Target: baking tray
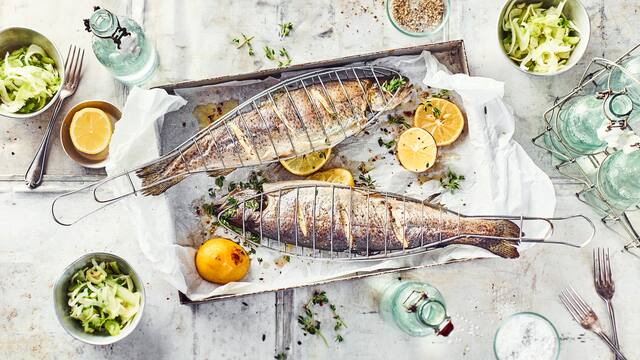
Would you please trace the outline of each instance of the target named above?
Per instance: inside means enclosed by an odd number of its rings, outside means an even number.
[[[336,67],[358,62],[366,62],[390,56],[418,55],[425,50],[431,52],[450,72],[469,74],[469,70],[463,40],[458,40],[428,44],[351,56],[336,59],[295,65],[284,69],[272,69],[243,74],[224,76],[202,80],[183,82],[158,86],[155,88],[161,88],[174,95],[176,89],[185,88],[196,88],[202,86],[214,85],[233,81],[254,80],[261,80],[269,77],[278,78],[283,72],[300,71],[307,71],[320,68]],[[170,151],[192,135],[195,130],[186,125],[178,118],[168,114],[165,118],[160,134],[161,151],[163,154]],[[313,286],[338,281],[356,279],[382,274],[409,270],[428,266],[430,265],[420,265],[411,267],[358,273],[343,277],[305,285],[298,287]],[[234,294],[216,296],[196,301],[190,300],[184,293],[179,293],[180,304],[195,304],[225,299],[243,297],[266,292],[273,292],[278,290],[269,290],[251,294],[233,295]]]

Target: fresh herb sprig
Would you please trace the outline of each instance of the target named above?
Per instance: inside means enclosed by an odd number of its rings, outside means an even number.
[[[465,176],[456,174],[456,173],[449,169],[444,177],[440,179],[441,186],[447,191],[454,193],[455,191],[460,189],[460,182],[465,180]]]
[[[287,22],[279,24],[280,29],[279,33],[280,37],[285,37],[289,36],[291,30],[293,30],[293,24],[290,22]]]
[[[393,77],[392,79],[384,81],[382,85],[382,88],[386,91],[390,93],[393,93],[398,89],[406,84],[407,82],[404,78],[400,77]]]
[[[438,107],[434,106],[432,102],[428,100],[427,100],[421,104],[424,106],[425,110],[431,109],[432,113],[434,117],[439,118],[441,115],[441,111]]]
[[[280,60],[278,60],[278,67],[285,67],[290,65],[292,61],[286,49],[284,48],[285,47],[281,48],[279,52]]]
[[[371,189],[375,189],[375,180],[371,178],[371,175],[367,174],[360,174],[356,183],[357,186]]]
[[[401,125],[408,129],[412,127],[406,120],[404,116],[398,116],[388,115],[387,117],[387,121],[391,124],[396,124]]]
[[[388,149],[392,149],[396,144],[396,140],[394,139],[388,140],[390,141],[384,141],[381,137],[378,139],[378,143],[380,147],[384,147],[383,146]]]
[[[435,98],[439,98],[448,100],[449,98],[450,100],[450,94],[449,90],[445,89],[441,89],[440,91],[432,95],[431,96]]]
[[[243,33],[241,33],[242,38],[239,37],[232,40],[233,43],[236,44],[236,48],[240,49],[246,45],[248,49],[248,53],[250,56],[254,56],[255,54],[251,41],[256,37],[254,36],[248,36]]]
[[[266,45],[265,44],[264,49],[265,57],[270,60],[275,60],[275,50]]]
[[[318,335],[324,342],[327,347],[328,345],[327,339],[321,331],[321,322],[316,319],[312,307],[316,305],[321,306],[328,303],[334,322],[334,331],[336,334],[335,340],[338,342],[344,342],[344,337],[338,332],[346,327],[346,323],[337,312],[336,306],[329,301],[325,291],[314,291],[312,296],[303,307],[303,314],[298,316],[298,323],[305,334]]]

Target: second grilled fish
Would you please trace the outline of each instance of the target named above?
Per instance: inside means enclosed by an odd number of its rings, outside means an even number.
[[[404,200],[400,197],[388,196],[372,190],[334,186],[330,183],[311,181],[290,181],[266,184],[262,195],[252,190],[231,192],[218,209],[221,213],[217,216],[232,226],[256,235],[308,248],[337,251],[349,251],[361,254],[374,254],[396,250],[419,248],[464,234],[470,235],[437,245],[462,244],[480,247],[504,258],[515,258],[519,256],[515,240],[485,238],[492,237],[518,239],[521,229],[509,220],[476,219],[461,217],[454,213],[408,198]]]
[[[137,176],[141,179],[145,194],[158,195],[185,178],[190,172],[208,170],[212,176],[227,173],[238,167],[270,162],[296,154],[300,155],[334,146],[346,138],[360,132],[367,123],[367,112],[389,110],[398,106],[410,92],[410,87],[406,84],[399,89],[394,98],[385,90],[384,95],[377,83],[371,80],[364,79],[360,81],[350,80],[326,82],[323,86],[319,84],[309,85],[304,88],[279,92],[254,107],[249,111],[226,121],[212,124],[203,134],[170,156],[137,171]],[[385,102],[390,99],[389,105]]]

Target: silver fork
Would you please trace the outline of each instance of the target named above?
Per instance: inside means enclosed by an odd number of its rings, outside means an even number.
[[[560,299],[569,312],[573,317],[582,327],[595,333],[607,344],[620,360],[627,360],[625,357],[611,340],[603,331],[599,323],[597,316],[590,306],[580,297],[572,287],[569,287],[561,292]]]
[[[619,349],[619,344],[615,316],[611,300],[614,294],[615,289],[611,271],[610,258],[608,249],[601,249],[594,249],[593,256],[593,269],[594,285],[598,294],[606,304],[612,328],[612,341]]]
[[[80,81],[80,77],[84,55],[84,50],[75,46],[71,45],[66,58],[64,66],[64,82],[61,87],[59,97],[54,107],[52,115],[46,128],[44,137],[25,175],[25,181],[28,187],[35,188],[39,186],[42,182],[48,151],[50,136],[59,112],[65,99],[74,94]]]

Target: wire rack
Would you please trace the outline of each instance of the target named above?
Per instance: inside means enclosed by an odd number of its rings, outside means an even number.
[[[412,255],[450,244],[457,240],[469,238],[493,241],[510,241],[514,244],[527,243],[558,244],[581,248],[592,240],[595,234],[595,227],[589,219],[581,215],[551,218],[519,216],[462,215],[429,202],[391,193],[318,182],[305,181],[305,183],[275,185],[273,190],[257,193],[253,192],[232,194],[235,201],[220,207],[218,218],[225,228],[238,234],[255,247],[263,247],[289,255],[318,259],[339,260],[371,260]],[[578,243],[551,240],[557,225],[574,226],[579,222],[590,229],[591,233]],[[518,226],[518,233],[506,237],[505,225],[498,220],[506,220]],[[541,234],[537,236],[526,236],[525,233]]]
[[[612,69],[616,68],[629,77],[640,84],[636,78],[620,65],[623,61],[638,52],[640,45],[639,43],[613,62],[604,58],[594,58],[585,69],[577,86],[564,96],[555,100],[553,106],[542,114],[546,124],[544,131],[532,139],[534,145],[551,153],[561,162],[554,167],[560,174],[576,181],[583,185],[583,189],[576,194],[579,200],[595,209],[602,217],[603,223],[612,230],[619,234],[614,225],[619,225],[630,240],[624,247],[636,256],[640,256],[640,237],[636,228],[629,217],[629,212],[637,210],[637,208],[625,211],[616,210],[596,185],[595,176],[604,159],[612,153],[607,149],[592,154],[580,156],[576,155],[561,137],[554,125],[563,106],[574,97],[582,94],[590,87],[595,87],[599,84],[606,84],[607,91],[601,92],[605,98],[615,93],[626,93],[626,88],[619,91],[612,90],[610,84]],[[606,117],[610,119],[606,111],[603,111]]]
[[[385,79],[404,77],[394,69],[371,65],[361,65],[326,69],[308,72],[285,80],[253,96],[160,158],[135,168],[57,197],[52,204],[52,214],[55,221],[62,225],[71,225],[104,207],[129,196],[146,195],[149,190],[165,183],[184,178],[193,174],[261,165],[291,158],[332,147],[358,132],[373,121],[386,110],[402,89],[398,89],[392,94],[382,90]],[[288,100],[295,114],[295,119],[299,124],[306,136],[307,142],[294,143],[291,131],[287,128],[288,145],[278,147],[270,131],[277,124],[268,121],[261,110],[261,104],[269,104],[278,112],[279,106],[275,98],[281,96]],[[340,130],[331,134],[322,123],[320,105],[311,92],[316,91],[329,100],[328,104],[333,114],[338,114],[337,101],[328,88],[330,83],[337,87],[337,91],[346,98],[349,111],[346,116],[366,119],[360,126],[349,126],[336,117]],[[92,201],[100,205],[70,220],[63,220],[65,207],[57,206],[61,200],[88,191],[92,197]],[[143,184],[138,175],[144,168],[178,158],[183,170],[172,174],[152,183]],[[311,125],[302,114],[292,95],[293,90],[300,90],[310,104],[325,141],[320,143],[312,141]],[[250,133],[246,117],[248,113],[255,112],[274,153],[268,158],[261,157],[254,139],[255,135]],[[357,108],[354,96],[345,86],[346,82],[355,82],[361,91],[368,111]],[[214,134],[222,131],[231,144],[232,154],[230,158],[224,156]],[[373,89],[384,103],[381,109],[375,112],[365,89]],[[195,149],[197,161],[188,161],[185,156],[187,149]],[[212,159],[217,159],[223,165],[214,168],[210,166]],[[213,144],[206,149],[200,145],[205,142]],[[240,136],[233,126],[240,129],[246,136]],[[201,166],[194,167],[194,162]]]

